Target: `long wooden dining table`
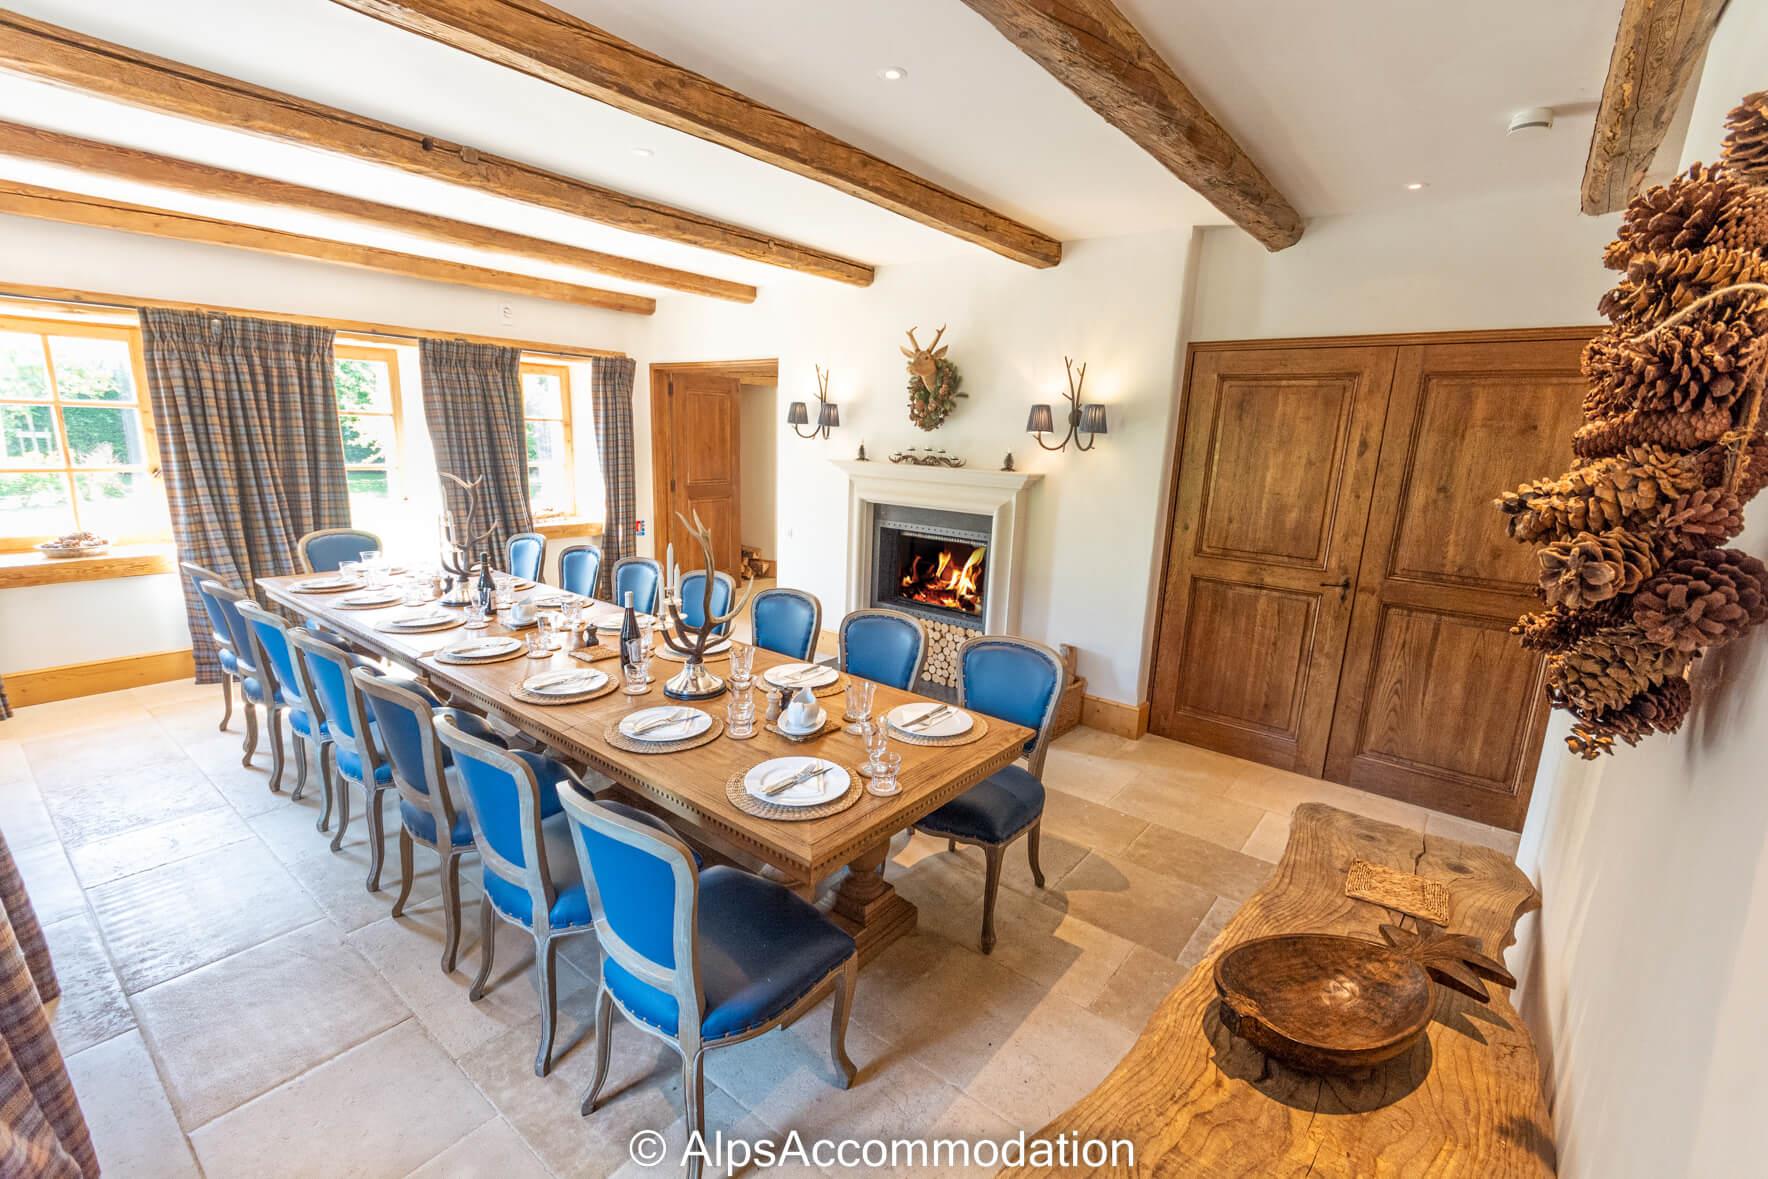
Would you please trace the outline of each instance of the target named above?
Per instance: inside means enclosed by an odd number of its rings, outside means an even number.
[[[915,927],[917,909],[884,878],[891,838],[955,796],[1019,758],[1032,731],[997,718],[987,718],[984,736],[966,745],[928,746],[896,741],[890,747],[902,756],[899,794],[882,798],[865,791],[844,811],[816,819],[787,821],[759,818],[739,810],[726,796],[730,776],[776,756],[812,755],[833,761],[855,776],[866,755],[862,739],[837,729],[807,743],[794,742],[763,727],[763,693],[757,689],[756,735],[740,740],[723,733],[707,745],[669,753],[634,753],[611,744],[604,735],[629,712],[661,704],[697,707],[723,720],[727,697],[694,703],[667,698],[661,686],[681,665],[663,658],[652,659],[654,682],[647,694],[634,697],[620,691],[578,704],[536,705],[513,698],[511,689],[542,671],[596,667],[619,679],[618,659],[611,658],[587,665],[563,651],[476,666],[439,662],[434,654],[468,636],[520,635],[492,621],[486,629],[394,633],[379,626],[414,609],[406,605],[356,610],[340,605],[345,594],[301,592],[293,588],[306,574],[258,579],[265,598],[343,635],[355,646],[419,674],[450,696],[481,708],[558,753],[586,765],[666,812],[715,850],[738,852],[771,866],[806,899],[823,901],[831,918],[856,938],[862,964]],[[877,684],[873,715],[928,697]],[[767,668],[794,661],[757,648],[753,667],[757,681]],[[842,710],[840,693],[819,700],[838,719]],[[820,884],[838,872],[845,873],[827,896]],[[584,611],[587,616],[616,608],[596,601]],[[530,593],[538,598],[559,593],[543,584]],[[728,660],[708,664],[712,671],[728,675]]]

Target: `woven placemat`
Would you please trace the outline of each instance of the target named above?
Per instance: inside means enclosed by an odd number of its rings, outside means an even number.
[[[825,710],[825,722],[819,729],[805,734],[795,734],[789,733],[778,727],[775,722],[763,722],[764,729],[790,742],[800,744],[811,742],[841,728],[841,722]]]
[[[415,636],[431,634],[464,626],[464,619],[456,618],[442,623],[422,628],[415,628],[395,626],[390,623],[381,623],[374,628],[378,631],[393,634]]]
[[[1428,920],[1437,925],[1447,926],[1450,918],[1450,895],[1448,887],[1443,883],[1362,860],[1355,859],[1347,872],[1345,891],[1347,896]]]
[[[710,743],[723,733],[725,723],[714,714],[710,727],[704,732],[694,736],[667,742],[656,742],[632,738],[619,731],[618,722],[609,726],[603,733],[603,739],[612,747],[639,754],[663,754],[693,749]]]
[[[621,681],[619,676],[610,675],[606,683],[594,690],[566,697],[535,694],[518,684],[507,690],[513,698],[523,702],[543,706],[558,706],[576,704],[600,698],[619,689]]]
[[[446,651],[437,651],[433,657],[440,663],[464,666],[501,663],[524,657],[528,654],[524,646],[518,646],[516,650],[500,655],[473,657],[450,656]]]
[[[907,733],[893,725],[887,726],[890,739],[913,745],[936,747],[961,746],[980,740],[988,731],[987,720],[979,714],[970,713],[974,723],[971,729],[964,733],[948,737],[928,737],[913,733]]]
[[[843,692],[849,678],[839,672],[834,681],[826,685],[811,688],[815,698],[826,698]],[[756,685],[767,691],[789,690],[795,693],[797,689],[783,689],[767,680],[764,673],[759,673],[754,676]]]
[[[802,821],[820,818],[839,813],[854,805],[864,792],[863,782],[858,775],[850,774],[850,787],[842,796],[829,802],[810,807],[788,807],[754,798],[745,790],[744,779],[747,771],[739,771],[726,780],[726,797],[739,811],[755,817],[783,821]]]

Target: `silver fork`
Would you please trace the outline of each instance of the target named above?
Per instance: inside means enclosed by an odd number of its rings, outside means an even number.
[[[830,767],[828,763],[820,762],[813,767],[808,767],[804,770],[776,785],[764,788],[763,792],[765,796],[771,797],[806,781],[818,780],[825,775]]]
[[[679,709],[674,710],[667,716],[657,717],[633,727],[633,735],[641,735],[657,729],[669,727],[689,718],[685,715],[693,710]]]
[[[934,709],[920,715],[898,727],[906,731],[927,725],[941,718],[952,710],[949,705],[939,705]]]

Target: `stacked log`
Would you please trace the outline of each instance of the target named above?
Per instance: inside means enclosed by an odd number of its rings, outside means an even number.
[[[923,618],[922,623],[927,634],[928,648],[921,677],[928,682],[955,688],[959,681],[959,652],[963,644],[980,632],[966,628]]]

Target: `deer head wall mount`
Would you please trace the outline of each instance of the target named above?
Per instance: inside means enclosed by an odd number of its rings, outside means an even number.
[[[960,375],[954,363],[947,359],[948,347],[939,346],[946,327],[941,326],[930,344],[923,349],[916,337],[917,328],[910,328],[907,333],[912,348],[903,347],[899,349],[907,359],[909,408],[911,421],[921,429],[930,431],[939,427],[955,405],[956,399],[967,395],[959,391]]]

